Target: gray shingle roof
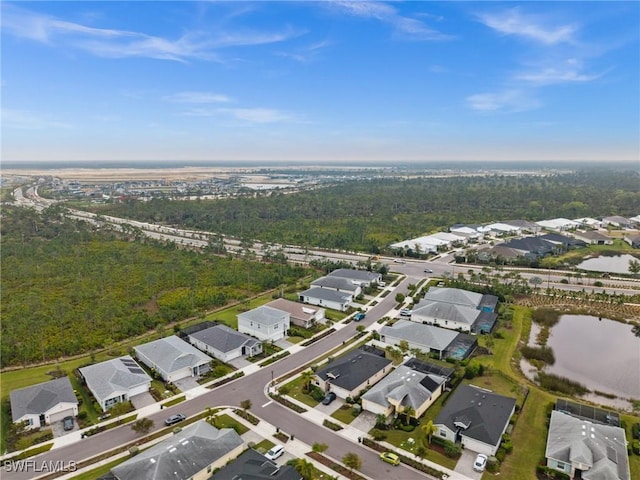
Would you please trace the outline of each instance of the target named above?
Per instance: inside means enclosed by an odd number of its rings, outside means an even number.
[[[325,276],[326,277],[321,277],[310,283],[312,287],[329,288],[355,293],[360,287],[356,285],[350,280],[345,278]]]
[[[20,389],[14,390],[10,392],[10,398],[12,417],[14,422],[28,414],[39,415],[46,412],[61,402],[78,404],[78,402],[68,376],[57,379]]]
[[[357,387],[392,363],[391,361],[385,358],[357,349],[335,359],[322,369],[316,372],[317,376],[330,383],[350,391]]]
[[[475,308],[451,303],[445,303],[438,301],[429,301],[421,300],[414,308],[412,312],[412,318],[422,316],[435,318],[439,320],[445,320],[457,322],[471,326],[477,319],[481,312]]]
[[[141,353],[161,369],[166,372],[172,372],[180,370],[186,367],[193,367],[205,364],[212,360],[210,357],[201,352],[193,346],[174,335],[134,347],[134,350]]]
[[[151,382],[151,378],[142,369],[129,355],[85,367],[79,369],[87,384],[87,385],[100,402],[113,397],[116,392],[125,392],[140,385]]]
[[[112,472],[118,480],[169,480],[188,479],[244,443],[241,438],[233,429],[227,428],[218,430],[203,420],[195,423],[185,428],[179,433],[138,454],[129,460],[113,468]]]
[[[421,345],[430,349],[441,350],[445,350],[458,335],[458,332],[430,325],[427,325],[406,320],[399,320],[392,326],[385,326],[380,329],[380,334],[384,336],[407,341],[415,345]]]
[[[301,476],[291,465],[285,465],[279,466],[274,462],[269,460],[263,455],[252,449],[249,449],[244,452],[235,460],[227,465],[210,478],[213,480],[302,480]]]
[[[479,441],[489,445],[497,445],[514,409],[516,400],[471,385],[461,384],[451,395],[438,415],[434,423],[446,425],[449,429],[455,432],[459,429],[456,423],[468,426],[461,433],[462,435]]]
[[[237,349],[244,345],[251,347],[261,342],[250,336],[239,332],[225,325],[217,325],[189,335],[190,338],[196,339],[204,343],[221,352],[229,352]]]
[[[582,472],[582,478],[586,480],[630,480],[630,474],[626,448],[625,432],[622,428],[618,427],[593,423],[583,419],[576,418],[568,414],[554,410],[551,415],[545,456],[565,463],[578,462],[589,466],[589,469]]]
[[[238,314],[238,318],[243,318],[264,325],[274,325],[282,323],[289,314],[280,310],[263,305],[254,309]]]
[[[362,400],[367,400],[382,406],[387,407],[391,404],[388,401],[389,398],[399,401],[401,405],[410,407],[417,409],[425,403],[431,396],[437,387],[446,381],[445,378],[418,372],[402,364],[362,396]],[[431,380],[431,382],[425,382],[425,378]]]
[[[473,307],[477,307],[480,303],[482,298],[482,294],[461,289],[445,287],[430,287],[424,297],[423,297],[425,301],[435,301]]]
[[[329,276],[333,276],[346,278],[356,280],[363,282],[372,282],[376,280],[382,276],[378,273],[372,272],[364,270],[346,269],[336,269],[329,274]]]
[[[266,304],[269,307],[289,313],[292,318],[300,319],[304,321],[308,321],[315,317],[315,315],[323,309],[319,307],[309,307],[308,305],[295,302],[282,298],[278,298]]]
[[[351,295],[336,291],[327,289],[317,288],[311,288],[299,294],[301,296],[306,296],[321,299],[327,301],[335,302],[340,303],[345,303],[349,302],[352,297]]]

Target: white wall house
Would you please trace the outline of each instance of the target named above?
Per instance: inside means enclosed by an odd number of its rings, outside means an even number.
[[[86,384],[104,412],[118,403],[129,401],[131,397],[150,391],[151,379],[137,363],[128,355],[78,369]]]
[[[10,399],[12,417],[13,423],[26,422],[26,429],[38,428],[59,421],[68,416],[76,417],[78,413],[78,402],[68,376],[24,388],[11,391],[9,395]]]
[[[237,315],[238,323],[238,331],[255,337],[263,341],[276,341],[285,337],[290,326],[290,315],[289,313],[266,306],[261,306],[257,308]]]
[[[355,298],[362,293],[362,288],[360,284],[346,278],[334,276],[323,276],[311,282],[311,288],[319,288],[332,290],[339,292],[348,294]]]
[[[266,306],[289,313],[290,315],[290,323],[305,328],[309,328],[318,323],[325,323],[325,309],[317,307],[310,307],[301,303],[295,302],[283,298],[279,298],[266,304]]]
[[[188,340],[192,345],[219,360],[226,363],[236,358],[244,356],[254,356],[262,352],[262,343],[255,338],[243,333],[241,333],[225,325],[215,325],[215,326],[193,333],[187,336]]]
[[[311,288],[298,294],[299,300],[304,303],[325,307],[340,311],[345,311],[350,305],[353,300],[353,296],[345,292],[338,292],[333,290],[320,288]]]
[[[164,381],[171,382],[188,377],[197,377],[205,373],[209,370],[209,365],[211,358],[183,340],[174,335],[134,347],[134,349],[137,359],[159,374]]]

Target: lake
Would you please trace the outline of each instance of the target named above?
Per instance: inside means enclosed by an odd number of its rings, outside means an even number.
[[[589,389],[613,394],[623,398],[640,399],[640,338],[634,336],[631,330],[631,325],[587,315],[563,315],[560,320],[551,330],[547,345],[553,349],[556,361],[554,365],[544,368],[546,372],[569,378],[583,384]]]
[[[614,273],[629,273],[629,262],[634,259],[637,259],[634,256],[627,254],[612,256],[603,256],[588,259],[576,266],[580,269],[591,271]]]

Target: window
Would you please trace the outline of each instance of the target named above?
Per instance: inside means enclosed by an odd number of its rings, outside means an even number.
[[[447,437],[447,434],[445,430],[442,429],[439,431],[439,435],[442,437]]]
[[[556,468],[561,470],[565,470],[567,466],[565,463],[558,461],[556,463]]]

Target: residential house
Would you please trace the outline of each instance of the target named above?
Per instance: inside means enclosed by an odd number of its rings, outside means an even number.
[[[536,222],[536,224],[546,230],[555,231],[563,231],[572,230],[580,226],[579,223],[569,219],[563,218],[555,218],[557,219],[545,220]]]
[[[166,382],[174,382],[183,378],[190,377],[197,377],[209,371],[209,364],[212,359],[188,343],[174,335],[134,347],[134,351],[137,359],[154,371]]]
[[[456,352],[463,353],[459,346],[464,345],[469,346],[465,352],[465,358],[475,349],[477,342],[474,338],[469,335],[451,330],[435,326],[422,324],[407,320],[398,320],[391,326],[385,326],[380,329],[380,341],[388,345],[398,346],[405,341],[410,349],[416,349],[424,353],[433,353],[437,354],[439,359],[447,358],[452,351],[454,346],[456,347]]]
[[[275,309],[264,305],[257,308],[237,314],[238,326],[238,331],[255,337],[261,340],[275,342],[286,337],[290,324],[290,314],[284,311]]]
[[[11,391],[9,395],[13,423],[25,422],[27,429],[39,428],[59,421],[68,416],[78,416],[78,402],[69,378],[65,376],[54,380]]]
[[[538,236],[539,237],[526,237],[510,240],[502,244],[502,246],[518,250],[526,257],[532,259],[537,259],[553,253],[560,253],[563,251],[562,247]]]
[[[588,217],[584,217],[572,220],[580,225],[580,227],[585,227],[593,229],[598,229],[602,227],[602,222],[599,220],[593,218]]]
[[[488,312],[492,312],[496,310],[498,299],[495,295],[483,294],[462,289],[443,287],[430,287],[425,294],[423,300],[452,304],[474,308]]]
[[[562,472],[576,479],[580,478],[584,480],[631,480],[627,451],[625,433],[624,429],[615,426],[604,425],[575,417],[555,409],[551,414],[545,456],[548,467]]]
[[[513,235],[518,236],[522,234],[522,227],[512,225],[505,223],[497,222],[499,223],[493,223],[485,226],[485,229],[489,231],[492,235],[496,236]]]
[[[392,370],[392,362],[386,358],[366,352],[360,349],[356,349],[330,361],[326,366],[316,371],[313,382],[325,392],[333,391],[339,398],[355,397],[359,395],[361,391],[376,384],[380,380]]]
[[[225,466],[212,476],[210,480],[303,480],[303,477],[298,473],[294,467],[285,464],[281,466],[268,459],[262,454],[253,449],[248,449],[237,458]]]
[[[410,368],[419,372],[424,373],[436,375],[445,378],[448,384],[452,379],[455,373],[455,369],[420,360],[414,357],[415,358],[411,358],[404,362],[404,365]]]
[[[489,333],[492,329],[497,317],[496,313],[481,310],[471,307],[450,303],[441,302],[422,299],[413,309],[411,313],[411,321],[441,327],[452,330],[457,330],[463,332],[479,333]],[[482,326],[482,332],[475,325]]]
[[[483,238],[483,234],[476,229],[469,226],[457,225],[458,226],[453,226],[449,228],[450,233],[460,236],[466,237],[468,241],[478,241]]]
[[[132,397],[149,391],[152,379],[135,361],[132,357],[127,355],[85,367],[80,368],[79,371],[84,381],[103,411],[106,411],[117,403],[129,401]]]
[[[630,245],[634,248],[640,248],[640,234],[634,234],[630,235],[625,235],[624,240],[624,241]]]
[[[526,252],[512,248],[507,247],[502,244],[499,244],[491,247],[480,249],[478,251],[477,257],[479,261],[486,262],[495,261],[500,264],[503,263],[512,263],[521,257],[523,257]]]
[[[242,356],[253,356],[262,353],[262,343],[255,338],[235,330],[225,325],[216,325],[209,328],[188,335],[187,339],[192,345],[213,357],[225,363]]]
[[[554,251],[560,252],[564,252],[571,249],[578,247],[584,247],[586,243],[579,239],[573,233],[573,237],[564,235],[558,233],[552,232],[540,236],[539,238],[551,243],[558,247]]]
[[[413,409],[413,417],[418,418],[437,400],[444,390],[447,378],[437,375],[419,372],[405,365],[401,365],[375,385],[362,396],[362,409],[377,414],[382,414],[386,417],[392,414],[401,414],[408,406]]]
[[[515,410],[516,399],[496,394],[489,390],[471,385],[461,384],[449,397],[443,408],[436,418],[434,424],[437,428],[436,436],[457,443],[461,443],[464,448],[476,452],[492,456],[495,455],[501,442],[502,436],[506,431],[509,421]]]
[[[325,309],[321,308],[314,308],[282,298],[279,298],[266,304],[268,307],[289,313],[290,317],[290,323],[305,328],[309,328],[318,323],[325,323]]]
[[[613,239],[610,237],[599,232],[590,230],[588,231],[581,231],[577,230],[572,234],[576,239],[590,245],[613,245]]]
[[[328,276],[335,277],[341,277],[350,280],[354,283],[366,287],[375,284],[379,284],[382,280],[382,274],[365,270],[347,269],[342,268],[331,271]]]
[[[345,278],[339,277],[323,276],[310,283],[311,288],[317,288],[328,289],[343,293],[346,293],[350,295],[354,298],[359,296],[362,292],[362,287],[358,284],[353,283],[351,280]]]
[[[514,220],[508,220],[501,223],[518,228],[522,231],[520,232],[525,232],[533,234],[538,234],[542,228],[538,224],[525,220],[518,219]]]
[[[390,248],[405,251],[412,251],[418,254],[432,253],[436,253],[439,248],[451,248],[451,242],[437,238],[432,235],[427,235],[404,241],[395,243],[390,245]]]
[[[117,466],[112,468],[109,478],[117,480],[202,480],[209,479],[215,470],[223,466],[242,452],[244,445],[242,438],[231,428],[218,429],[202,420],[184,428],[179,432],[155,445],[141,452]]]
[[[448,245],[461,244],[466,244],[468,241],[468,237],[464,235],[459,235],[454,233],[442,232],[438,232],[430,235],[430,237],[447,242]]]
[[[347,293],[334,291],[334,290],[318,288],[311,288],[298,294],[299,300],[304,303],[330,308],[335,310],[344,311],[349,307],[353,300],[353,296]]]
[[[630,228],[632,227],[632,222],[630,219],[620,216],[609,216],[602,219],[603,226],[607,227],[608,226],[619,229]]]

